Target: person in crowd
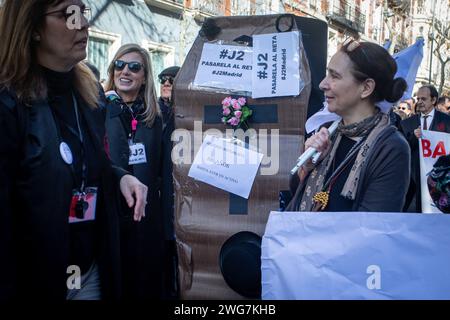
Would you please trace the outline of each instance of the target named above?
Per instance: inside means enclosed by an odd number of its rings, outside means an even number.
[[[300,167],[297,173],[291,176],[290,186],[294,196],[287,208],[290,211],[357,211],[400,212],[403,206],[409,179],[409,166],[403,165],[410,162],[410,153],[408,145],[404,138],[389,121],[389,116],[380,110],[376,103],[383,101],[394,102],[401,98],[407,86],[403,78],[394,78],[397,68],[395,61],[383,48],[376,44],[348,39],[343,44],[340,49],[329,62],[327,75],[320,84],[330,111],[340,116],[341,120],[336,131],[330,136],[328,129],[323,127],[305,142],[305,149],[314,148],[322,153],[316,165],[310,160]]]
[[[404,100],[405,102],[409,103],[410,107],[411,105],[412,111],[411,113],[410,116],[416,113],[416,109],[415,107],[416,103],[416,99],[413,97],[415,97],[417,93],[415,93],[414,96]]]
[[[404,114],[405,116],[401,118],[404,119],[405,119],[412,115],[412,107],[410,103],[408,101],[404,100],[398,104],[397,109],[400,113],[401,110]]]
[[[83,61],[86,57],[89,10],[81,0],[4,0],[0,10],[0,63],[0,135],[0,198],[2,205],[0,212],[0,274],[0,300],[76,300],[119,299],[121,295],[118,217],[120,190],[133,213],[133,220],[140,221],[144,214],[147,187],[124,170],[112,166],[105,149],[105,137],[104,115],[95,78]],[[72,6],[78,6],[79,10],[66,10]],[[82,21],[79,25],[72,25],[73,21]]]
[[[393,107],[389,110],[388,114],[390,119],[391,124],[395,126],[398,130],[401,120],[404,118],[406,118],[406,114],[401,110],[400,111],[397,107]]]
[[[108,78],[106,86],[107,108],[106,125],[110,148],[110,155],[113,163],[130,172],[149,187],[145,217],[139,224],[133,220],[128,208],[124,206],[120,222],[121,232],[121,247],[122,259],[124,300],[138,300],[159,299],[163,298],[163,269],[164,253],[163,214],[161,206],[161,192],[162,122],[155,92],[149,55],[146,50],[135,44],[128,44],[120,47],[108,69]]]
[[[429,130],[450,133],[450,116],[443,113],[435,109],[438,98],[438,93],[436,89],[433,85],[425,85],[418,89],[416,97],[417,101],[416,106],[417,113],[409,118],[404,120],[400,124],[400,129],[406,138],[411,148],[411,179],[405,204],[404,211],[417,212],[422,212],[421,199],[421,185],[420,170],[419,147],[419,140],[422,134],[422,130]]]
[[[439,111],[443,113],[450,114],[450,97],[446,96],[442,96],[440,97],[439,97],[436,105],[436,109]]]
[[[166,295],[167,299],[177,299],[179,294],[178,285],[178,263],[174,227],[174,199],[173,176],[172,177],[173,165],[171,155],[173,144],[171,138],[172,133],[175,129],[174,112],[174,108],[172,94],[174,79],[181,68],[177,66],[173,66],[163,70],[158,76],[159,81],[161,85],[160,94],[158,101],[163,117],[162,156],[162,204],[164,215],[164,233],[166,246],[165,273],[165,287],[167,288]]]

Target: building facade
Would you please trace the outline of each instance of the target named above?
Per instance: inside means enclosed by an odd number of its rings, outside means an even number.
[[[388,40],[391,44],[389,50],[393,54],[413,44],[419,36],[425,39],[424,56],[416,80],[416,87],[426,83],[432,83],[444,93],[450,92],[450,0],[284,0],[285,11],[293,13],[297,15],[314,17],[328,22],[329,28],[329,39],[328,56],[331,57],[336,51],[339,45],[347,36],[359,37],[364,40],[371,41],[384,45]]]
[[[153,72],[155,77],[166,67],[174,65],[182,65],[187,54],[192,45],[205,18],[215,16],[254,15],[261,14],[278,13],[284,11],[280,1],[266,0],[85,0],[86,4],[92,9],[93,22],[90,28],[90,38],[88,46],[88,60],[100,69],[102,80],[107,78],[107,66],[121,45],[129,43],[137,43],[149,51],[152,61]],[[159,84],[155,83],[158,92]]]
[[[328,37],[328,57],[332,56],[345,38],[349,36],[357,37],[383,45],[389,40],[391,53],[397,52],[413,44],[419,36],[424,38],[424,56],[416,80],[416,86],[426,83],[432,83],[443,93],[450,94],[450,0],[84,0],[86,4],[92,8],[93,19],[88,47],[88,60],[98,67],[104,80],[107,76],[107,66],[120,46],[127,43],[138,43],[150,52],[155,77],[165,67],[182,64],[205,18],[215,16],[254,15],[288,13],[320,19],[327,22],[329,26]]]

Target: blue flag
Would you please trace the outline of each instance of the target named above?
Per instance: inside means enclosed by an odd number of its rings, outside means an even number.
[[[401,100],[404,100],[412,97],[412,91],[414,86],[417,73],[420,65],[423,58],[423,54],[424,38],[418,38],[416,43],[393,55],[393,57],[396,61],[398,69],[395,77],[401,77],[405,79],[408,85],[407,89]]]

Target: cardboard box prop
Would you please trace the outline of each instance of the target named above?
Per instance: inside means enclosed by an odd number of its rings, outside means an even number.
[[[175,226],[178,248],[181,297],[185,299],[230,299],[259,298],[261,293],[260,247],[261,239],[270,211],[279,209],[279,192],[288,189],[288,174],[302,150],[304,139],[304,125],[307,115],[311,92],[311,74],[308,60],[312,60],[321,76],[325,72],[327,31],[326,23],[319,20],[295,17],[291,15],[267,15],[258,16],[216,17],[206,21],[175,80],[174,87],[174,98],[177,132],[173,135],[174,145],[172,155],[174,162],[175,212]],[[265,98],[252,99],[250,92],[238,89],[220,88],[216,83],[211,86],[198,86],[198,69],[201,65],[203,51],[210,45],[237,46],[242,49],[236,51],[252,51],[254,36],[268,34],[277,34],[298,31],[298,67],[300,94],[293,96],[276,96]],[[264,158],[255,179],[248,199],[224,191],[188,177],[191,164],[202,141],[203,134],[211,128],[225,136],[226,129],[232,128],[222,122],[222,100],[228,96],[237,98],[244,95],[253,113],[249,120],[249,129],[245,133],[253,132],[252,139],[256,138],[259,151],[264,153]],[[311,51],[305,52],[301,35],[307,36]],[[319,81],[315,80],[315,104],[322,99],[317,93]],[[321,52],[314,52],[316,46],[326,49]],[[226,58],[235,57],[230,49]],[[305,30],[300,29],[303,22],[308,26]],[[269,64],[268,73],[273,72]]]

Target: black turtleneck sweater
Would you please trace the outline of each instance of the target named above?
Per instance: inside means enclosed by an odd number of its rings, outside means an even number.
[[[331,190],[329,196],[329,202],[327,208],[324,210],[330,212],[348,211],[352,211],[353,204],[353,200],[346,199],[340,194],[351,171],[351,169],[357,157],[353,157],[345,168],[336,178],[335,182],[331,186]],[[353,140],[343,135],[336,152],[332,165],[326,175],[325,181],[327,181],[330,177],[334,171],[344,160],[356,142]]]
[[[44,73],[47,81],[49,102],[59,131],[60,139],[68,144],[73,154],[73,164],[72,168],[73,176],[73,189],[78,189],[81,187],[82,175],[82,164],[85,163],[87,167],[85,186],[91,187],[95,187],[99,185],[100,169],[99,163],[95,157],[94,147],[87,124],[83,116],[81,99],[77,97],[79,121],[83,138],[83,143],[79,136],[79,132],[73,100],[74,89],[73,84],[74,72],[63,73],[57,72],[44,68]],[[71,223],[69,228],[70,238],[70,252],[69,265],[76,265],[80,267],[82,274],[88,271],[96,255],[96,225],[95,221],[85,221],[87,222]],[[97,203],[97,213],[98,211],[99,203]]]

